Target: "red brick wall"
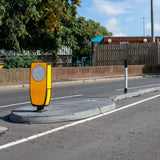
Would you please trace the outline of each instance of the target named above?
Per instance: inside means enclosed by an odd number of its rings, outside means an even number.
[[[0,83],[3,82],[12,82],[23,81],[27,81],[27,82],[29,81],[30,69],[26,68],[23,68],[19,69],[21,68],[18,68],[14,69],[0,69]]]
[[[124,73],[124,66],[99,66],[97,67],[66,67],[52,68],[52,80],[64,80],[74,78],[84,78],[91,77],[106,76],[119,75],[123,75]],[[5,82],[15,82],[24,81],[29,82],[30,73],[30,69],[23,68],[21,69],[0,69],[0,83]],[[140,74],[144,73],[144,70],[147,74],[149,72],[151,73],[155,71],[158,72],[159,70],[154,69],[157,67],[148,67],[148,68],[142,65],[136,65],[132,66],[128,66],[129,74]]]

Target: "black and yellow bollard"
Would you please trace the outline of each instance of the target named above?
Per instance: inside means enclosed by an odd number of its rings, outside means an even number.
[[[30,81],[30,96],[31,102],[33,106],[37,106],[37,111],[39,111],[43,110],[45,106],[49,105],[50,101],[51,93],[51,66],[52,68],[51,63],[49,63],[41,62],[43,63],[35,62],[31,64]]]

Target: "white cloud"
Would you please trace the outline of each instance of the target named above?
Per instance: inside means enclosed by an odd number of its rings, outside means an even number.
[[[151,6],[150,0],[83,0],[86,6],[85,15],[94,20],[101,23],[101,25],[105,26],[109,31],[114,33],[116,35],[124,35],[123,33],[125,33],[125,35],[130,35],[138,36],[143,35],[143,30],[142,32],[143,24],[143,18],[141,17],[145,17],[146,29],[146,34],[150,34],[150,24],[147,24],[151,22],[150,18]],[[154,1],[154,5],[155,29],[155,35],[160,35],[160,0],[152,0]],[[107,23],[106,19],[108,19]]]
[[[117,34],[113,34],[113,37],[123,37],[127,36],[127,35],[120,32],[120,33]]]
[[[151,23],[147,23],[145,26],[145,27],[147,30],[151,30]]]
[[[156,32],[160,32],[160,24],[155,23],[154,26],[155,33]],[[146,29],[151,31],[151,23],[147,23],[145,26]]]
[[[90,11],[92,11],[94,13],[98,14],[111,16],[112,15],[117,15],[124,14],[130,12],[130,10],[129,10],[132,6],[128,3],[129,2],[125,0],[123,1],[118,1],[114,2],[110,0],[93,0],[92,4],[93,2],[91,9],[90,7]]]
[[[113,17],[111,18],[107,21],[105,26],[109,31],[116,32],[120,31],[119,25],[117,19]]]
[[[113,17],[111,18],[106,22],[105,26],[109,32],[110,31],[114,33],[112,34],[115,36],[127,36],[121,32],[121,30],[120,25],[117,19]]]
[[[160,0],[155,0],[154,3],[156,5],[160,6]]]
[[[124,20],[128,22],[130,21],[133,21],[137,18],[133,17],[129,17]]]

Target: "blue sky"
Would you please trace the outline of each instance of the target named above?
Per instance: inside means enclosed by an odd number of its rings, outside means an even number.
[[[151,10],[150,3],[151,5],[151,0],[81,0],[81,6],[82,7],[78,8],[78,12],[79,16],[87,17],[85,18],[88,19],[92,19],[108,29],[108,31],[113,32],[114,36],[143,36],[145,31],[145,36],[150,35],[151,35],[151,15],[150,17]],[[160,36],[160,0],[153,0],[154,2],[154,14],[155,34],[156,36]],[[144,28],[143,22],[145,22],[145,30],[142,28]],[[143,16],[144,18],[145,16],[144,21],[143,20]]]

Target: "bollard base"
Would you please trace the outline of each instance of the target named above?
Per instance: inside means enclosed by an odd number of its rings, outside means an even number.
[[[44,108],[44,106],[37,106],[37,110],[35,111],[39,112],[42,112]]]
[[[124,88],[124,93],[127,93],[127,88]]]

